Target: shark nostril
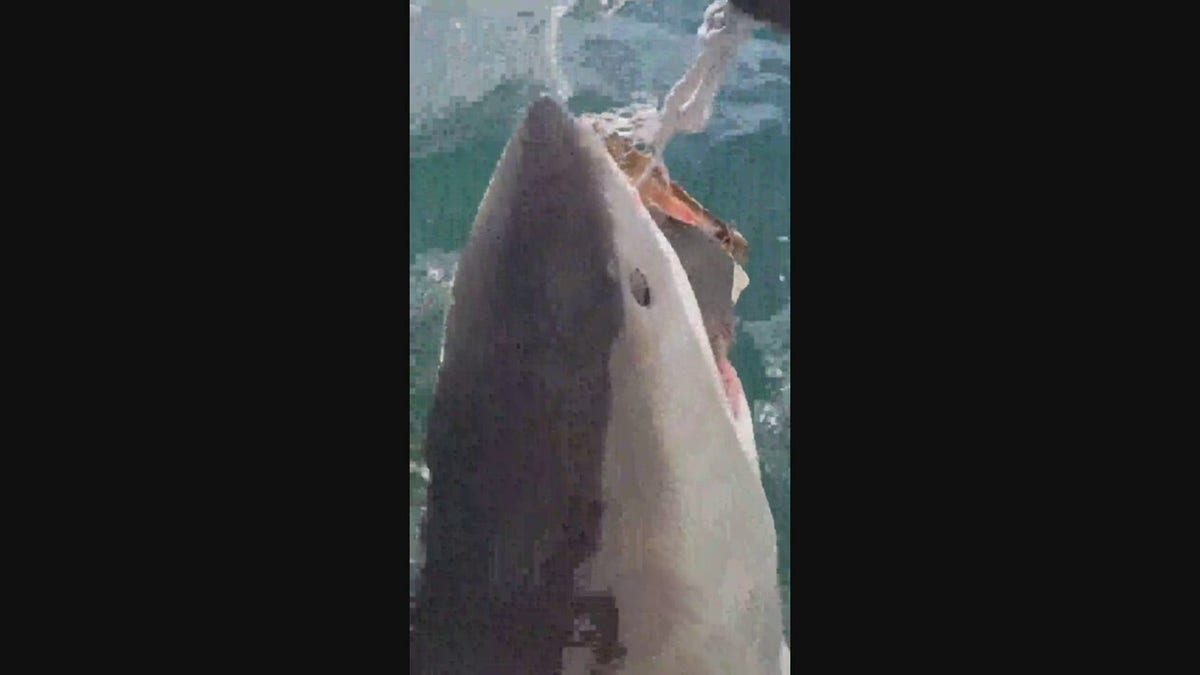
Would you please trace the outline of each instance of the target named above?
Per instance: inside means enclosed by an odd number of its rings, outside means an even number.
[[[630,287],[632,295],[639,305],[646,307],[650,304],[650,290],[645,276],[640,270],[635,268],[630,274]]]

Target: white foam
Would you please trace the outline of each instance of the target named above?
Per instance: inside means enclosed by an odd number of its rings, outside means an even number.
[[[474,102],[505,81],[521,80],[545,86],[561,102],[570,96],[572,89],[560,62],[562,18],[578,0],[457,0],[441,2],[410,3],[410,51],[409,58],[410,134],[421,127],[421,123],[441,117],[463,103]]]

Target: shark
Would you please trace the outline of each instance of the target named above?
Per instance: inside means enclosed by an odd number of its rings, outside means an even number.
[[[410,611],[410,668],[416,673],[667,673],[755,675],[790,671],[790,653],[782,632],[775,526],[762,485],[748,405],[726,353],[732,338],[733,305],[746,282],[735,259],[736,238],[673,185],[636,185],[613,144],[550,98],[534,100],[500,157],[458,262],[424,449],[431,478],[422,533],[425,561]]]

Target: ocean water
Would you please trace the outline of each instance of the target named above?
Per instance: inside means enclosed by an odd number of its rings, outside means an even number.
[[[457,259],[500,153],[531,100],[544,93],[564,101],[571,113],[598,113],[642,101],[657,105],[697,55],[696,33],[708,0],[630,0],[618,10],[596,0],[427,0],[410,4],[410,367],[410,540],[417,555],[410,565],[410,579],[415,578],[421,562],[417,534],[428,476],[421,452],[426,418],[432,398],[442,326]],[[664,154],[671,177],[717,216],[736,226],[750,244],[749,285],[737,303],[739,323],[731,357],[751,403],[764,485],[778,531],[785,628],[790,641],[790,381],[791,110],[790,41],[763,29],[741,48],[718,95],[708,127],[701,133],[675,136]]]

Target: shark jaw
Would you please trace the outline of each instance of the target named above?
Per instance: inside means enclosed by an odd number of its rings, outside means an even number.
[[[776,573],[775,529],[761,484],[748,414],[737,415],[701,309],[701,290],[673,245],[593,131],[546,98],[535,102],[498,163],[459,263],[425,452],[431,474],[424,536],[427,561],[417,591],[410,664],[415,672],[626,673],[779,673],[782,633]]]

